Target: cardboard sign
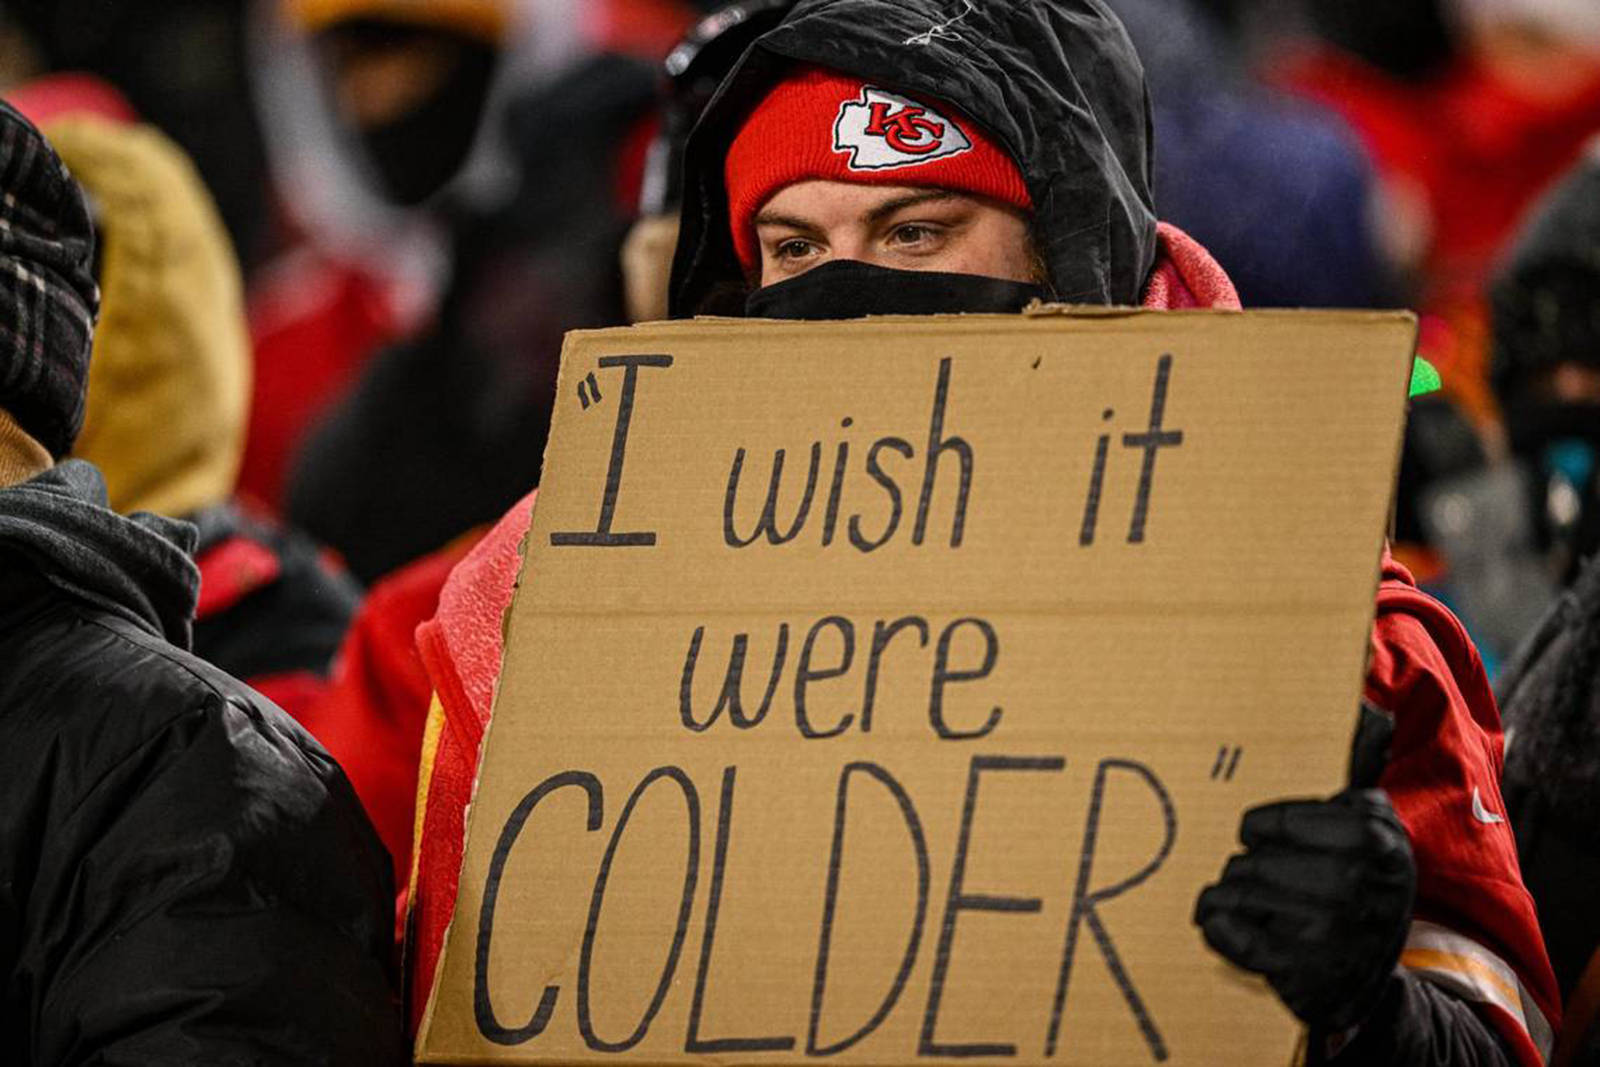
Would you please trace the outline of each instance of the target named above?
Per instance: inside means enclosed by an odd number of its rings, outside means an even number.
[[[1400,446],[1415,320],[1398,314],[1063,312],[818,324],[702,321],[570,335],[564,355],[562,389],[470,823],[459,899],[418,1050],[428,1063],[921,1063],[962,1058],[1035,1064],[1286,1064],[1299,1035],[1268,991],[1212,956],[1191,921],[1194,898],[1234,850],[1241,810],[1272,798],[1336,792],[1343,782],[1364,667],[1381,548]]]

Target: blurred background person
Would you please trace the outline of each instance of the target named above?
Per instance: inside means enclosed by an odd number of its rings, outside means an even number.
[[[1598,142],[1588,158],[1544,200],[1522,231],[1492,287],[1492,383],[1503,414],[1511,453],[1525,474],[1527,512],[1533,517],[1534,543],[1557,584],[1569,584],[1584,560],[1600,549],[1600,146]]]
[[[683,157],[689,134],[729,71],[751,42],[780,21],[796,0],[739,0],[721,5],[696,23],[666,56],[658,81],[659,117],[655,135],[646,154],[636,218],[621,249],[626,317],[631,323],[666,319],[671,265],[676,248],[683,197]]]
[[[449,819],[450,805],[472,787],[479,734],[488,713],[488,699],[475,686],[494,673],[500,646],[484,643],[473,621],[505,604],[486,606],[470,596],[440,597],[458,564],[497,591],[509,589],[521,561],[517,547],[531,507],[531,481],[489,537],[482,527],[391,573],[373,585],[344,641],[329,688],[306,716],[320,739],[344,766],[393,858],[401,894],[396,906],[402,936],[407,920],[433,931],[446,919],[455,888],[445,894],[432,882],[425,900],[411,901],[407,888],[419,858],[412,839],[419,825],[419,781],[439,785],[439,804],[420,804],[431,820]],[[662,63],[655,83],[664,117],[651,147],[636,233],[654,228],[669,234],[664,255],[656,238],[644,253],[625,258],[630,293],[642,292],[660,308],[631,304],[636,317],[662,317],[682,191],[675,175],[689,130],[720,81],[754,39],[774,25],[793,0],[739,0],[700,21]],[[439,833],[436,828],[423,834],[430,870],[443,870],[458,862],[459,834]],[[431,981],[434,943],[426,940],[424,955],[410,958],[410,987],[415,994]],[[457,590],[479,587],[467,574],[452,579]],[[418,627],[434,619],[426,637],[419,639]],[[452,679],[436,688],[433,677]]]
[[[1515,463],[1506,477],[1526,520],[1520,539],[1500,549],[1536,560],[1551,587],[1571,581],[1570,589],[1547,614],[1498,685],[1508,736],[1506,797],[1530,891],[1534,893],[1558,982],[1573,1011],[1566,1044],[1576,1063],[1600,1063],[1600,915],[1593,903],[1600,876],[1600,563],[1600,500],[1596,499],[1596,467],[1600,452],[1600,155],[1592,155],[1541,204],[1493,285],[1494,382],[1504,410]]]
[[[83,420],[99,296],[94,277],[95,234],[85,199],[50,146],[9,104],[0,104],[0,276],[0,330],[7,339],[0,361],[0,738],[0,1031],[6,1062],[394,1064],[405,1055],[395,1003],[393,956],[384,921],[392,887],[380,847],[343,776],[309,736],[257,693],[187,652],[199,583],[192,525],[149,513],[125,517],[109,509],[104,482],[93,464],[69,457]]]
[[[1556,591],[1547,584],[1485,566],[1469,514],[1519,527],[1528,517],[1503,480],[1481,480],[1463,497],[1461,484],[1498,468],[1509,448],[1497,396],[1491,386],[1488,283],[1524,215],[1545,190],[1574,164],[1600,126],[1600,10],[1587,0],[1201,0],[1250,68],[1264,80],[1343,118],[1373,162],[1378,186],[1369,204],[1392,298],[1422,313],[1421,353],[1440,371],[1443,392],[1416,403],[1408,428],[1396,509],[1395,551],[1427,587],[1456,608],[1479,642],[1491,672],[1514,650]]]
[[[1155,194],[1165,216],[1208,248],[1230,274],[1246,307],[1378,307],[1398,305],[1401,295],[1379,239],[1379,190],[1374,170],[1360,141],[1333,111],[1266,85],[1250,71],[1244,49],[1203,0],[1112,0],[1110,5],[1128,29],[1148,72],[1156,139]]]
[[[1600,688],[1600,564],[1591,562],[1534,633],[1522,656],[1510,665],[1497,687],[1507,731],[1504,797],[1515,833],[1525,881],[1537,904],[1540,924],[1561,993],[1567,1004],[1565,1031],[1556,1063],[1600,1064],[1600,918],[1594,905],[1596,885],[1600,885]]]
[[[190,520],[200,529],[196,557],[202,579],[192,646],[196,654],[243,680],[299,718],[325,683],[333,658],[360,598],[360,588],[310,539],[248,509],[234,498],[249,399],[251,363],[239,268],[217,210],[195,170],[180,149],[155,128],[134,122],[132,110],[111,87],[83,76],[36,81],[10,94],[10,99],[39,123],[88,195],[101,237],[96,266],[103,307],[95,332],[85,424],[73,453],[96,464],[105,475],[111,507],[124,514],[147,511]]]
[[[539,28],[569,37],[559,46],[539,38],[528,58],[505,50],[500,74],[486,80],[484,46],[451,45],[454,64],[423,58],[466,31],[438,26],[468,11],[501,10],[499,22],[483,19],[482,29],[510,33],[511,13],[497,3],[344,1],[290,5],[322,56],[322,75],[334,89],[346,138],[364,145],[367,181],[391,201],[424,202],[443,244],[447,266],[437,307],[417,335],[389,348],[363,368],[350,392],[328,408],[294,458],[286,501],[290,515],[342,552],[360,578],[372,579],[496,517],[538,480],[562,336],[569,329],[625,322],[618,254],[634,209],[655,107],[655,65],[635,55],[641,43],[572,38],[579,18],[559,19],[550,2],[535,6]],[[411,106],[398,118],[372,101],[385,93],[384,63],[412,63],[456,71],[453,76],[395,75]],[[431,139],[415,127],[431,122],[479,130],[470,150],[459,134]],[[430,144],[437,139],[440,154],[389,149],[387,143]],[[663,2],[673,28],[682,28],[689,12]],[[414,125],[409,136],[396,135],[396,122]]]
[[[1497,256],[1532,202],[1575,162],[1588,138],[1600,127],[1600,9],[1589,0],[1311,0],[1310,13],[1323,42],[1281,63],[1278,73],[1287,85],[1345,115],[1372,153],[1386,186],[1388,239],[1411,268],[1416,306],[1431,317],[1425,352],[1444,373],[1446,391],[1481,429],[1494,427],[1495,411],[1487,376],[1487,325],[1483,291]]]

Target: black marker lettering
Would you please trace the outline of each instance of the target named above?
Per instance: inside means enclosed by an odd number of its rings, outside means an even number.
[[[952,360],[946,357],[941,360],[930,427],[928,449],[925,458],[925,472],[912,540],[915,545],[923,545],[937,475],[939,460],[946,451],[955,451],[959,457],[961,468],[959,487],[952,528],[951,548],[962,545],[969,494],[973,478],[974,454],[970,444],[960,437],[944,438],[945,413],[948,400]]]
[[[841,440],[837,448],[835,466],[831,482],[825,517],[822,540],[824,547],[832,544],[836,530],[845,474],[848,465],[849,453],[849,441]],[[842,421],[842,427],[847,429],[853,424],[853,420],[847,417]]]
[[[846,766],[841,773],[838,785],[834,830],[811,1005],[806,1054],[819,1057],[833,1055],[852,1047],[877,1029],[889,1016],[902,994],[916,959],[921,941],[929,894],[930,870],[926,840],[915,808],[902,786],[883,768],[870,762],[856,762]],[[850,777],[857,772],[869,775],[889,790],[898,805],[912,841],[918,868],[917,904],[915,918],[906,949],[888,993],[868,1021],[847,1037],[824,1046],[818,1044],[842,862]]]
[[[606,1052],[621,1052],[632,1048],[643,1040],[669,989],[687,932],[698,872],[699,852],[699,800],[694,785],[684,771],[674,766],[664,766],[651,771],[631,794],[608,843],[594,887],[579,963],[577,1006],[579,1030],[590,1050]],[[595,1034],[592,1022],[590,988],[593,951],[606,888],[615,854],[637,803],[652,783],[668,778],[678,785],[686,804],[688,839],[682,898],[671,947],[653,998],[633,1032],[621,1041],[608,1041]]]
[[[753,716],[745,716],[742,698],[742,679],[748,651],[749,634],[741,633],[735,635],[722,689],[717,702],[709,717],[703,722],[696,720],[692,705],[693,680],[706,628],[698,627],[692,637],[686,657],[680,685],[680,715],[683,725],[693,732],[703,732],[711,727],[726,708],[735,727],[743,729],[755,726],[765,718],[772,703],[785,661],[789,632],[787,622],[779,625],[776,649],[768,683],[760,705]]]
[[[1110,439],[1110,434],[1102,434],[1097,439],[1096,452],[1086,499],[1080,535],[1080,546],[1086,547],[1093,544],[1098,520],[1099,507],[1102,493]],[[1106,409],[1103,415],[1103,420],[1108,420],[1114,416],[1113,409]]]
[[[803,528],[811,508],[821,463],[821,443],[816,441],[811,448],[808,478],[793,521],[786,533],[780,533],[776,514],[786,456],[785,450],[779,449],[775,454],[764,508],[754,530],[749,537],[740,538],[735,529],[735,510],[742,470],[746,454],[743,448],[738,449],[730,471],[724,505],[724,542],[731,547],[741,548],[750,546],[765,534],[770,544],[778,545],[786,543],[797,537]]]
[[[944,710],[944,688],[950,682],[969,682],[987,677],[993,671],[999,652],[999,641],[994,629],[985,619],[965,618],[950,623],[941,634],[937,647],[930,699],[930,720],[938,736],[944,739],[961,740],[980,738],[992,732],[998,725],[1004,711],[998,706],[993,707],[985,724],[971,731],[959,731],[951,728],[946,722]],[[948,665],[951,642],[956,632],[964,626],[977,627],[986,644],[983,665],[971,670],[951,670]]]
[[[902,629],[915,628],[918,633],[920,647],[926,647],[929,640],[929,626],[926,620],[915,616],[906,616],[887,624],[880,620],[875,625],[869,659],[861,717],[861,732],[870,732],[877,691],[881,658],[891,641]]]
[[[854,656],[855,634],[853,623],[841,616],[829,616],[818,621],[808,633],[797,661],[794,688],[794,707],[797,725],[802,736],[812,740],[838,736],[848,729],[854,718],[854,714],[845,714],[834,728],[819,731],[811,723],[806,703],[807,689],[812,682],[836,678],[849,672]],[[843,647],[840,665],[833,668],[813,669],[811,665],[813,651],[817,638],[823,630],[832,627],[840,633]]]
[[[1099,905],[1140,885],[1159,869],[1171,852],[1176,839],[1177,818],[1170,796],[1158,778],[1146,766],[1129,760],[1101,760],[1096,773],[1084,833],[1079,870],[1046,1041],[1045,1056],[1055,1056],[1071,976],[1080,925],[1087,925],[1117,986],[1128,1005],[1155,1061],[1165,1061],[1169,1055],[1161,1034],[1132,981],[1097,910]],[[1139,776],[1154,793],[1162,809],[1165,826],[1164,842],[1153,859],[1131,877],[1094,891],[1089,890],[1108,771],[1121,770]]]
[[[640,367],[671,367],[674,359],[669,355],[652,355],[603,356],[598,361],[601,368],[620,366],[625,368],[623,388],[619,403],[607,476],[601,499],[600,514],[595,531],[551,533],[551,545],[561,547],[581,546],[592,547],[630,547],[653,546],[656,542],[656,534],[652,532],[615,533],[611,530],[620,489]]]
[[[1123,447],[1144,449],[1144,454],[1139,484],[1127,543],[1142,543],[1144,539],[1157,454],[1160,448],[1181,446],[1184,439],[1183,431],[1163,431],[1164,412],[1173,357],[1168,354],[1160,357],[1153,394],[1148,431],[1142,434],[1124,434]]]
[[[891,504],[891,511],[883,532],[878,538],[869,540],[863,532],[861,514],[852,515],[849,525],[849,534],[852,545],[864,553],[869,553],[881,547],[890,540],[897,530],[902,517],[902,496],[899,486],[882,468],[879,458],[880,452],[887,449],[897,452],[907,459],[914,457],[914,448],[901,438],[883,438],[874,443],[868,453],[866,464],[868,473],[888,494]]]
[[[724,770],[717,836],[703,938],[684,1051],[692,1053],[708,1053],[784,1051],[794,1048],[796,1041],[794,1037],[767,1037],[702,1039],[700,1035],[705,993],[713,954],[713,947],[724,880],[731,824],[736,768],[730,766]]]
[[[1042,906],[1040,899],[968,894],[963,883],[980,778],[985,771],[1018,771],[1056,773],[1064,769],[1065,759],[1059,758],[973,757],[971,764],[951,877],[918,1050],[918,1055],[960,1058],[995,1058],[1016,1056],[1016,1045],[1009,1043],[979,1043],[945,1044],[935,1040],[939,1012],[959,913],[966,910],[1008,913],[1038,913]]]
[[[603,790],[598,778],[586,772],[570,771],[553,776],[540,783],[520,801],[508,819],[496,843],[486,879],[478,926],[474,967],[474,1010],[477,1027],[486,1040],[505,1046],[519,1045],[539,1035],[548,1025],[559,994],[559,986],[546,986],[530,1021],[519,1027],[506,1027],[499,1022],[494,1012],[489,984],[489,964],[497,899],[506,864],[524,826],[535,807],[550,793],[566,787],[582,788],[588,799],[586,829],[591,833],[599,828],[603,815]]]

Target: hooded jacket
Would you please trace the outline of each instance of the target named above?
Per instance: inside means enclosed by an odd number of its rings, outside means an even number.
[[[686,145],[683,223],[673,275],[670,309],[674,317],[711,312],[737,314],[745,292],[732,241],[721,160],[751,106],[797,62],[825,66],[915,96],[933,97],[957,107],[980,126],[1018,162],[1034,206],[1034,235],[1054,298],[1070,303],[1138,305],[1157,254],[1157,225],[1151,190],[1153,143],[1143,69],[1123,26],[1100,0],[976,4],[968,0],[801,0],[781,25],[758,39],[708,107]]]
[[[1593,906],[1594,888],[1600,881],[1600,740],[1600,560],[1591,560],[1571,587],[1535,629],[1497,683],[1508,728],[1516,742],[1507,748],[1506,797],[1529,887],[1535,897],[1555,972],[1564,994],[1572,996],[1592,958],[1600,957],[1600,912]]]
[[[390,880],[387,861],[341,771],[311,739],[259,695],[184,651],[198,587],[192,526],[147,515],[124,518],[109,510],[99,472],[82,461],[70,461],[0,493],[0,1060],[31,1066],[91,1062],[145,1063],[376,1064],[400,1062],[403,1051],[391,987]]]
[[[98,82],[25,86],[15,101],[37,117],[71,173],[93,200],[101,242],[102,313],[96,327],[84,426],[72,452],[102,470],[113,509],[122,513],[148,511],[187,518],[201,527],[197,559],[202,581],[193,645],[196,654],[251,685],[297,717],[320,688],[361,595],[358,586],[305,536],[245,512],[231,503],[246,431],[252,369],[239,266],[211,197],[183,150],[154,128],[95,111]]]

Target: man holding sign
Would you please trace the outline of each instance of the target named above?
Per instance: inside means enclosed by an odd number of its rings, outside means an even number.
[[[1182,233],[1156,222],[1149,191],[1150,151],[1143,73],[1119,24],[1098,0],[993,5],[809,0],[753,48],[706,114],[688,151],[684,231],[674,275],[674,313],[733,312],[760,318],[832,319],[891,313],[1016,312],[1035,299],[1166,308],[1239,306],[1222,269]],[[1548,965],[1499,800],[1501,736],[1497,713],[1476,653],[1457,622],[1386,557],[1366,686],[1373,721],[1392,719],[1392,745],[1350,789],[1330,799],[1276,803],[1246,813],[1240,835],[1246,848],[1199,898],[1195,917],[1212,948],[1240,967],[1263,976],[1312,1031],[1312,1057],[1351,1064],[1543,1064],[1556,1004]],[[441,616],[420,637],[449,727],[425,780],[417,896],[421,982],[430,982],[461,856],[461,814],[498,661],[498,634],[527,520],[525,507],[507,519],[452,580]],[[1165,376],[1158,376],[1150,431],[1142,436],[1146,485],[1163,448],[1179,446],[1182,435],[1159,424]]]

